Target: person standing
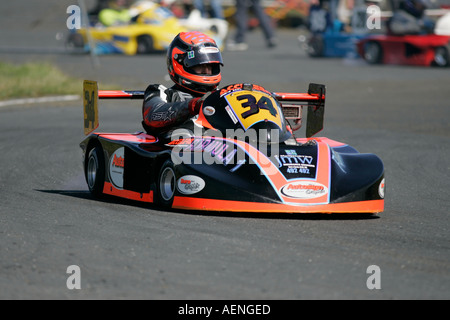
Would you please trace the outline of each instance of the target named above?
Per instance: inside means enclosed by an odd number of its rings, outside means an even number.
[[[248,49],[248,44],[245,42],[248,29],[248,12],[250,8],[254,14],[259,22],[259,24],[263,32],[266,42],[267,48],[272,48],[276,46],[275,32],[271,25],[270,20],[268,16],[264,11],[261,5],[260,0],[236,0],[236,11],[235,18],[237,30],[233,41],[229,42],[226,49],[233,51],[242,51]]]
[[[224,19],[223,11],[222,6],[222,0],[210,0],[210,4],[212,13],[211,17],[214,18],[220,19]],[[204,1],[205,0],[193,0],[193,4],[195,8],[196,9],[200,11],[202,17],[206,18],[209,16],[206,12]]]

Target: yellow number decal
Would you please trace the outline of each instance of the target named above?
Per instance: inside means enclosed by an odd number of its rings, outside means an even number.
[[[281,116],[277,110],[277,105],[273,97],[265,93],[258,91],[241,91],[239,92],[235,92],[226,96],[227,102],[232,108],[235,114],[239,120],[243,128],[246,130],[255,124],[262,121],[269,121],[275,123],[281,130],[282,124]]]

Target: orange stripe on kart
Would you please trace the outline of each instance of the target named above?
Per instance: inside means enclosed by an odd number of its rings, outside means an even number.
[[[173,204],[173,208],[177,209],[198,210],[210,211],[249,212],[285,213],[378,213],[384,211],[384,200],[373,200],[353,202],[336,203],[321,205],[291,205],[272,203],[246,202],[242,201],[219,200],[213,199],[205,199],[189,197],[183,197],[175,196]]]
[[[153,190],[148,193],[141,193],[122,189],[118,189],[108,182],[104,183],[103,193],[106,194],[120,197],[132,200],[144,202],[153,203]]]
[[[144,133],[135,134],[121,133],[97,133],[98,136],[109,140],[118,141],[124,141],[136,143],[154,143],[158,141],[154,136]]]
[[[318,155],[316,180],[306,179],[287,180],[275,164],[262,153],[251,145],[235,139],[233,142],[240,146],[258,165],[268,179],[283,201],[283,202],[291,204],[325,204],[329,203],[330,181],[330,150],[328,144],[318,139],[317,141],[318,149]],[[282,189],[291,188],[313,188],[318,186],[324,190],[321,195],[308,198],[291,197],[282,193]]]

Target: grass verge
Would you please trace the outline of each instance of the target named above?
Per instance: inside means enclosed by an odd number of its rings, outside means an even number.
[[[25,98],[46,96],[74,94],[81,94],[82,90],[82,81],[70,77],[66,75],[59,69],[49,63],[44,62],[34,63],[29,63],[18,65],[8,63],[0,62],[0,100],[4,100],[18,98]]]

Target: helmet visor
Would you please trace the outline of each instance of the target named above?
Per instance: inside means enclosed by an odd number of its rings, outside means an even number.
[[[192,48],[192,50],[188,50],[185,57],[184,62],[185,67],[191,68],[192,67],[200,64],[215,63],[219,63],[223,65],[222,57],[219,49],[215,46],[208,43],[204,43],[206,44],[201,44]]]

